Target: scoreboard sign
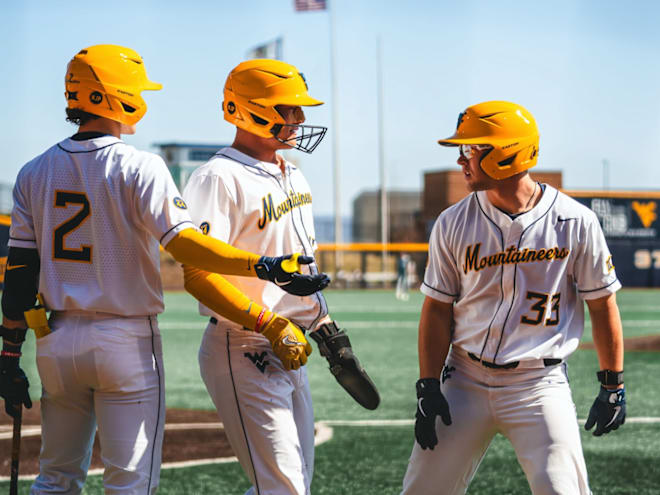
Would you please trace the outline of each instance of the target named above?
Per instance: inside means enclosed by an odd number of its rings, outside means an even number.
[[[595,212],[600,222],[611,252],[618,277],[625,287],[660,287],[660,193],[588,192],[564,191],[569,195]]]

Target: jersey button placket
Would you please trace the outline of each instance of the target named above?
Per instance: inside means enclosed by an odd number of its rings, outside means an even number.
[[[490,337],[484,350],[483,358],[490,361],[498,362],[496,354],[502,338],[506,321],[507,315],[512,304],[512,299],[514,295],[515,269],[515,265],[506,262],[501,265],[502,275],[502,282],[503,302],[497,314],[494,319],[491,329]],[[514,220],[507,229],[502,227],[505,241],[504,246],[505,260],[511,246],[516,250],[522,228],[521,225]]]

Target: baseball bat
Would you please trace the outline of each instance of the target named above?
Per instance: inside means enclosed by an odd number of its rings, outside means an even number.
[[[13,405],[17,414],[14,416],[13,425],[12,452],[11,459],[10,495],[18,495],[18,481],[20,452],[21,432],[22,420],[22,404]]]

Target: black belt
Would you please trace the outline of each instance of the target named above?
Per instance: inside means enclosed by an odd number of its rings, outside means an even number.
[[[479,357],[472,353],[468,351],[468,356],[474,361],[478,362],[485,367],[489,368],[498,369],[514,369],[518,367],[521,361],[517,361],[504,364],[498,364],[491,362],[486,361],[479,359]],[[555,365],[560,364],[563,360],[556,358],[544,358],[543,362],[546,367]]]

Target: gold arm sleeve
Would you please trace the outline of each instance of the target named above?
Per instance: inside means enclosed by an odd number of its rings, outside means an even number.
[[[194,229],[190,228],[178,233],[164,248],[173,256],[175,260],[185,265],[189,265],[209,272],[252,277],[257,277],[254,266],[261,256],[235,248],[226,243],[202,234]]]
[[[264,308],[252,301],[222,276],[215,273],[210,273],[184,264],[184,286],[187,291],[203,304],[217,313],[247,328],[254,329],[259,315]],[[268,321],[271,315],[271,311],[266,311],[263,321]]]

